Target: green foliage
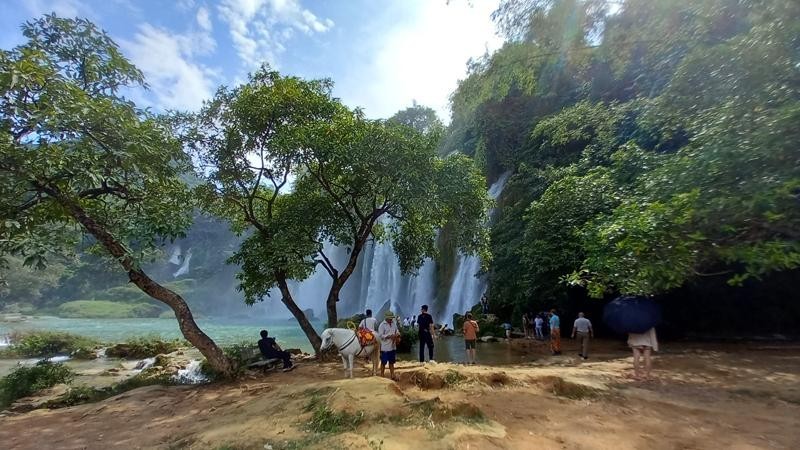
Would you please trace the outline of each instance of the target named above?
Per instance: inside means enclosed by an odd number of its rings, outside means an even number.
[[[796,64],[799,4],[785,0],[767,3],[729,0],[623,1],[615,5],[615,14],[605,14],[612,2],[597,0],[503,0],[493,17],[510,42],[475,63],[452,97],[453,116],[443,151],[458,150],[482,160],[489,177],[509,169],[515,171],[498,203],[499,208],[491,234],[490,294],[493,313],[516,316],[525,309],[556,306],[566,301],[568,284],[583,286],[595,297],[618,292],[644,294],[664,293],[707,275],[726,274],[734,285],[778,271],[798,268],[798,197],[800,175],[796,147],[800,118],[800,90]]]
[[[460,155],[444,158],[435,156],[441,128],[427,110],[420,108],[402,112],[390,121],[367,120],[359,110],[352,111],[331,96],[332,83],[327,80],[304,80],[261,68],[245,84],[234,89],[222,89],[195,119],[185,141],[210,165],[206,182],[198,191],[208,210],[231,221],[234,231],[248,234],[243,244],[229,261],[242,267],[237,277],[248,304],[263,299],[276,285],[282,288],[283,301],[291,304],[285,280],[304,280],[320,265],[333,278],[328,301],[330,327],[336,324],[335,308],[338,294],[353,272],[361,252],[370,237],[380,242],[390,239],[404,273],[414,273],[427,257],[435,257],[435,230],[450,222],[456,231],[454,244],[466,252],[488,256],[486,234],[483,227],[487,205],[484,179],[469,159]],[[349,259],[337,268],[324,252],[325,241],[351,249]],[[296,177],[292,189],[287,186],[289,176]],[[312,338],[313,330],[305,331]]]
[[[17,399],[31,395],[38,391],[51,387],[57,384],[70,382],[75,376],[71,369],[59,363],[51,363],[46,361],[42,361],[30,367],[20,365],[9,374],[0,379],[0,407],[6,408],[13,403]]]
[[[363,422],[364,416],[363,410],[355,413],[351,413],[347,411],[335,411],[326,405],[320,405],[314,409],[310,420],[307,424],[307,429],[312,432],[316,433],[335,434],[354,430]]]
[[[158,317],[163,309],[152,303],[121,303],[109,301],[95,300],[78,300],[63,303],[57,308],[57,313],[60,317],[77,318],[128,318],[151,317]]]
[[[7,351],[6,356],[29,357],[49,357],[57,355],[73,355],[79,358],[83,357],[90,359],[94,358],[94,353],[93,348],[98,344],[94,340],[81,336],[60,332],[52,332],[41,331],[22,334],[14,337],[14,342]]]
[[[137,337],[124,343],[119,343],[107,348],[106,353],[107,357],[115,357],[131,359],[140,359],[152,357],[161,354],[171,353],[188,344],[180,340],[166,341],[157,336],[145,336],[143,337]]]
[[[413,351],[414,345],[419,341],[419,335],[418,331],[413,328],[400,327],[399,330],[401,336],[401,340],[397,346],[397,352],[402,353],[409,353]]]

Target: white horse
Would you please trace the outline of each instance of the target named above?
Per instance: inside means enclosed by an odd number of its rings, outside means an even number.
[[[380,345],[377,338],[377,332],[372,331],[375,336],[375,344],[362,347],[356,335],[355,331],[343,328],[329,328],[324,330],[321,336],[322,342],[320,349],[324,351],[334,345],[337,348],[342,359],[344,366],[345,376],[353,377],[354,358],[358,356],[368,356],[372,363],[372,376],[376,375],[379,358]]]

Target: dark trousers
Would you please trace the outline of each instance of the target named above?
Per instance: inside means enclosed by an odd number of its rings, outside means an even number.
[[[290,358],[290,353],[283,351],[275,351],[268,354],[269,355],[264,355],[266,359],[278,358],[283,360],[284,369],[292,366]]]
[[[419,349],[419,358],[420,362],[424,362],[424,349],[427,344],[428,350],[429,360],[433,360],[433,349],[434,347],[432,335],[428,332],[420,332],[419,335],[420,346]]]

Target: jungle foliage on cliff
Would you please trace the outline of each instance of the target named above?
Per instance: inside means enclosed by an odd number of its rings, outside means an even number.
[[[800,4],[790,0],[625,0],[503,0],[493,17],[507,41],[498,51],[470,63],[469,72],[452,96],[452,120],[441,153],[460,151],[475,157],[491,180],[508,171],[514,172],[504,191],[492,233],[491,298],[499,310],[509,312],[538,305],[563,303],[570,286],[582,286],[594,298],[620,293],[659,295],[701,279],[721,277],[733,287],[800,266],[800,82]]]

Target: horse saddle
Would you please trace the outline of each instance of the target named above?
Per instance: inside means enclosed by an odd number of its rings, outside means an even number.
[[[375,334],[370,330],[366,328],[359,328],[356,332],[360,345],[363,347],[369,346],[375,344],[376,340]]]

